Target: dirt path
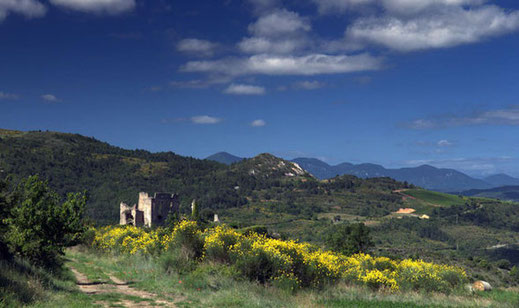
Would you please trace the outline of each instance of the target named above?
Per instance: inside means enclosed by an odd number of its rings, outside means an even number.
[[[156,294],[136,289],[129,286],[127,282],[121,280],[113,276],[109,275],[111,281],[105,282],[92,282],[83,274],[72,267],[68,266],[75,276],[77,282],[76,283],[80,290],[84,293],[92,295],[97,294],[112,294],[122,295],[124,296],[116,303],[130,308],[139,307],[143,307],[143,308],[160,306],[165,307],[176,307],[175,302],[167,301],[162,299],[158,299]],[[111,307],[113,303],[101,301],[95,302],[106,307]],[[135,298],[135,300],[127,299],[129,297]]]

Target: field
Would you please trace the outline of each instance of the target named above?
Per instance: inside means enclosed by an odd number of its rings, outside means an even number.
[[[413,198],[423,202],[430,206],[437,207],[446,207],[454,205],[460,205],[465,203],[469,198],[457,196],[449,194],[420,189],[408,189],[401,192],[405,195],[413,197],[408,200],[412,203]]]

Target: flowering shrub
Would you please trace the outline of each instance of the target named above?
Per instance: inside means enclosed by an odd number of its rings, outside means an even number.
[[[210,229],[205,232],[205,241],[204,245],[205,259],[228,263],[231,261],[231,251],[234,247],[237,244],[243,240],[243,236],[241,234],[230,228],[225,226],[217,226],[216,228]]]
[[[467,278],[466,273],[461,268],[409,259],[398,261],[383,257],[375,257],[361,253],[348,257],[341,254],[323,250],[307,243],[274,239],[255,233],[241,234],[226,226],[219,226],[202,231],[194,221],[182,221],[175,226],[173,232],[166,232],[164,228],[149,231],[131,226],[106,227],[98,229],[92,245],[101,250],[132,254],[157,254],[161,252],[174,250],[186,259],[178,264],[184,264],[186,260],[191,262],[203,260],[231,264],[245,277],[263,283],[270,283],[292,290],[302,287],[320,287],[340,280],[367,286],[374,289],[384,289],[393,292],[400,290],[420,290],[446,292],[463,284]],[[169,267],[177,268],[178,260],[172,259],[167,262]]]
[[[116,227],[105,227],[97,230],[96,235],[92,243],[94,247],[104,250],[108,250],[121,253],[136,254],[136,253],[149,254],[157,254],[164,248],[166,243],[160,240],[156,231],[150,231],[148,232],[143,229],[132,226],[118,226]]]
[[[183,254],[193,259],[199,259],[203,256],[204,240],[202,236],[202,233],[195,221],[184,220],[180,222],[176,225],[174,229],[169,243],[167,247],[168,249],[172,245],[177,248],[180,248]]]

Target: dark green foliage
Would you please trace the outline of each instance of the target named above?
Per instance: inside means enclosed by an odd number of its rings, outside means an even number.
[[[362,223],[357,223],[353,224],[340,224],[332,226],[328,232],[325,239],[325,243],[329,249],[346,255],[350,255],[363,252],[364,253],[373,246],[369,228]]]
[[[196,199],[200,210],[209,209],[216,211],[239,207],[263,200],[276,200],[274,211],[291,213],[310,219],[325,209],[323,200],[328,195],[350,198],[350,194],[355,195],[349,204],[351,214],[366,214],[372,216],[382,216],[398,208],[401,201],[399,196],[391,194],[391,190],[403,188],[403,184],[387,178],[362,180],[352,176],[339,177],[325,183],[317,181],[306,174],[290,178],[284,174],[293,173],[291,164],[266,153],[227,167],[219,163],[180,156],[173,153],[152,153],[141,150],[125,150],[94,139],[78,135],[48,132],[14,132],[10,134],[0,134],[0,168],[7,174],[15,174],[15,181],[36,173],[48,180],[50,186],[62,195],[72,191],[88,190],[89,194],[86,215],[97,224],[116,223],[119,216],[119,203],[123,201],[129,204],[136,203],[139,191],[153,192],[158,191],[178,193],[181,198],[181,210],[184,215],[190,215],[190,201]]]
[[[438,221],[432,220],[422,220],[415,217],[403,217],[400,219],[394,219],[390,220],[376,228],[377,231],[391,232],[400,231],[409,232],[413,232],[422,238],[425,238],[433,240],[446,242],[450,240],[450,237],[445,232],[441,230],[441,227]]]
[[[240,273],[252,281],[256,281],[263,284],[270,280],[276,273],[283,271],[286,267],[280,259],[273,257],[263,250],[259,250],[256,254],[245,254],[236,260],[235,266]]]
[[[215,211],[212,209],[209,208],[205,208],[200,211],[200,219],[205,222],[212,222],[214,219]]]
[[[439,208],[434,210],[433,214],[438,216],[452,223],[466,223],[480,226],[497,228],[502,229],[510,229],[515,231],[519,231],[519,223],[518,219],[519,213],[519,207],[513,203],[503,203],[490,200],[476,199],[478,200],[471,200],[462,205],[453,206],[446,208]]]
[[[513,266],[510,272],[510,275],[512,279],[515,283],[519,284],[519,267],[517,266]]]
[[[36,264],[49,266],[59,264],[58,256],[62,255],[65,247],[79,243],[85,228],[82,220],[86,198],[85,194],[68,194],[66,199],[63,203],[58,194],[51,190],[46,183],[36,176],[32,176],[20,183],[16,190],[16,199],[7,222],[7,230],[5,237],[10,249],[14,252]]]
[[[511,265],[511,263],[510,261],[505,259],[501,259],[501,260],[496,261],[495,265],[499,268],[504,269],[510,269]]]
[[[10,200],[8,189],[8,183],[0,179],[0,260],[10,258],[11,255],[9,253],[7,243],[5,237],[7,230],[8,225],[7,224],[7,218],[9,218],[12,206],[12,200]]]
[[[240,230],[239,230],[243,235],[247,236],[254,233],[262,235],[268,235],[268,229],[264,226],[250,226],[252,227],[247,227]]]

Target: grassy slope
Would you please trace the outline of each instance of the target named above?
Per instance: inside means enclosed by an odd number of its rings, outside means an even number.
[[[67,256],[74,261],[74,266],[78,268],[80,263],[89,268],[91,277],[100,277],[105,273],[111,273],[122,280],[133,281],[133,287],[156,293],[165,298],[184,297],[183,301],[177,305],[184,307],[352,307],[443,307],[447,306],[472,307],[512,307],[519,299],[519,294],[503,290],[496,291],[493,295],[485,294],[479,294],[471,295],[467,294],[451,295],[409,293],[401,294],[392,294],[380,292],[373,292],[367,289],[343,285],[318,291],[304,290],[294,294],[272,287],[265,287],[258,284],[232,278],[232,273],[226,265],[203,265],[193,272],[180,275],[176,273],[165,274],[161,261],[155,258],[145,258],[137,256],[111,256],[87,252],[69,251]]]
[[[409,189],[404,192],[404,194],[411,196],[429,204],[432,206],[443,206],[443,207],[455,205],[464,204],[468,198],[465,198],[449,194],[442,193],[436,192],[420,189]]]
[[[95,253],[85,250],[74,249],[67,252],[66,266],[72,266],[87,276],[91,281],[106,281],[109,274],[125,281],[130,281],[130,287],[158,294],[158,298],[174,300],[178,307],[383,307],[514,307],[519,300],[519,289],[499,289],[486,293],[464,293],[447,295],[439,294],[424,294],[413,292],[391,294],[386,292],[374,292],[369,289],[344,284],[319,290],[304,290],[293,293],[271,286],[265,286],[235,278],[232,270],[225,265],[207,264],[199,266],[197,270],[181,274],[174,272],[166,272],[161,258],[147,258],[139,256],[120,256]],[[31,266],[24,262],[18,261],[15,266],[13,263],[0,262],[0,307],[88,307],[99,307],[100,302],[117,308],[125,301],[137,303],[148,301],[142,298],[114,293],[88,295],[81,293],[75,285],[72,273],[66,269],[62,271],[53,273]]]

